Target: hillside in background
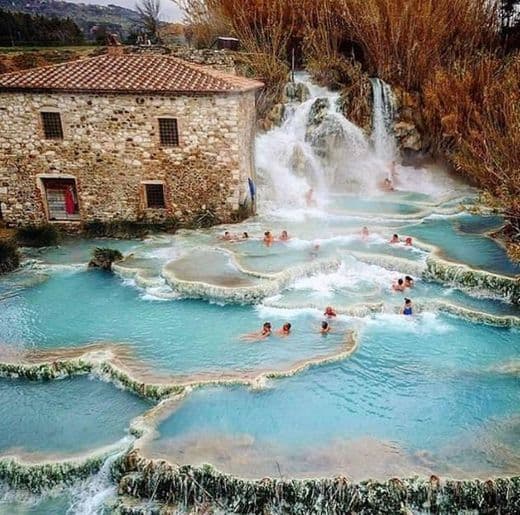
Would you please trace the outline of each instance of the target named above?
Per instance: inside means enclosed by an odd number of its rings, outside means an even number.
[[[55,0],[0,0],[0,8],[8,10],[40,15],[48,17],[71,18],[81,29],[87,39],[95,39],[96,26],[104,26],[111,32],[117,33],[122,38],[127,37],[132,28],[139,22],[139,13],[130,9],[114,5],[104,6],[99,5],[79,4]]]

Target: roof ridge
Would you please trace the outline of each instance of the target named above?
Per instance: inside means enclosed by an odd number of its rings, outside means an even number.
[[[32,67],[4,73],[2,75],[0,72],[0,78],[2,78],[26,73],[35,70],[43,70],[52,68],[56,68],[55,69],[69,65],[86,61],[91,61],[105,56],[109,54],[102,54],[95,56],[88,56],[77,59],[70,60],[59,63],[52,63],[40,66]]]
[[[193,94],[221,94],[254,90],[264,86],[261,82],[215,69],[210,66],[193,63],[170,54],[105,54],[7,73],[0,75],[0,91],[24,91],[81,92],[126,93]]]

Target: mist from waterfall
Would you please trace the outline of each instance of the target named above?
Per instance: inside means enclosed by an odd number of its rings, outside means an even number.
[[[289,100],[286,104],[283,124],[256,138],[256,162],[260,212],[267,212],[278,207],[308,207],[306,197],[312,187],[314,200],[318,207],[325,205],[331,193],[355,192],[365,195],[380,194],[379,185],[389,173],[389,162],[393,161],[386,121],[391,115],[392,106],[389,86],[377,80],[375,88],[381,93],[374,105],[374,121],[377,128],[372,135],[373,143],[362,129],[344,117],[339,108],[340,94],[311,84],[307,74],[296,74],[296,81],[303,84],[308,93],[308,99],[302,102]]]

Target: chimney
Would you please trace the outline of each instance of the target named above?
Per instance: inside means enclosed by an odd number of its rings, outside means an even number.
[[[116,34],[107,33],[107,51],[108,55],[123,55],[125,52],[124,47],[119,40]]]

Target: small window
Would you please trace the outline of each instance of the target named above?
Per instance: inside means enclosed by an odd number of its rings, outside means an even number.
[[[54,112],[41,112],[44,135],[46,139],[52,139],[59,140],[63,139],[63,132],[60,113]]]
[[[167,147],[178,146],[179,142],[178,128],[177,119],[173,118],[159,118],[159,124],[160,140],[161,146]]]
[[[147,207],[151,209],[164,209],[165,207],[164,184],[145,184],[146,199]]]

